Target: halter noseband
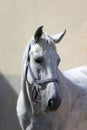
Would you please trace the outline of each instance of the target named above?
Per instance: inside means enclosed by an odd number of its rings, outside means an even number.
[[[31,93],[31,95],[33,102],[38,103],[42,103],[40,102],[42,101],[37,99],[38,94],[40,94],[40,90],[43,90],[45,88],[41,87],[41,86],[48,83],[52,82],[56,82],[59,83],[58,79],[56,78],[51,78],[42,80],[38,80],[35,76],[28,61],[27,60],[28,64],[27,62],[26,73],[25,77],[26,75],[26,80],[29,86],[30,84],[27,78],[27,75],[28,69],[33,80],[32,88]]]

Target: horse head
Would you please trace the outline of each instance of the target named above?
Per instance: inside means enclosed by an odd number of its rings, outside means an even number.
[[[66,30],[59,34],[55,35],[50,35],[44,32],[43,30],[43,26],[40,26],[35,32],[33,37],[32,38],[29,42],[29,45],[27,53],[27,59],[29,62],[29,63],[27,67],[27,72],[26,77],[27,81],[30,85],[31,86],[30,91],[32,100],[37,103],[41,103],[42,105],[43,110],[47,112],[50,111],[55,111],[59,107],[61,103],[60,88],[60,87],[58,79],[58,67],[60,60],[59,54],[58,56],[55,45],[55,43],[58,43],[63,37],[66,31]]]

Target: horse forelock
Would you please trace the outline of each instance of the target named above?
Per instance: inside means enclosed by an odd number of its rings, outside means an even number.
[[[39,45],[41,44],[35,44],[31,47],[30,54],[31,56],[32,54],[36,57],[38,57],[43,56],[44,52],[43,48]]]

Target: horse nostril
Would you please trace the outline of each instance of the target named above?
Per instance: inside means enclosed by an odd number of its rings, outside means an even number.
[[[51,111],[58,110],[56,109],[60,106],[61,102],[61,98],[58,99],[58,100],[54,98],[50,99],[49,98],[48,105],[48,109]]]
[[[54,105],[53,99],[50,99],[48,102],[48,107],[51,111],[53,109],[53,105]]]

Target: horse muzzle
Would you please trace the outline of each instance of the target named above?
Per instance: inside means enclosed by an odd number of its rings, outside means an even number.
[[[56,111],[59,107],[61,103],[61,98],[60,97],[56,98],[52,97],[54,98],[49,99],[48,102],[48,106],[47,107],[49,111]]]

